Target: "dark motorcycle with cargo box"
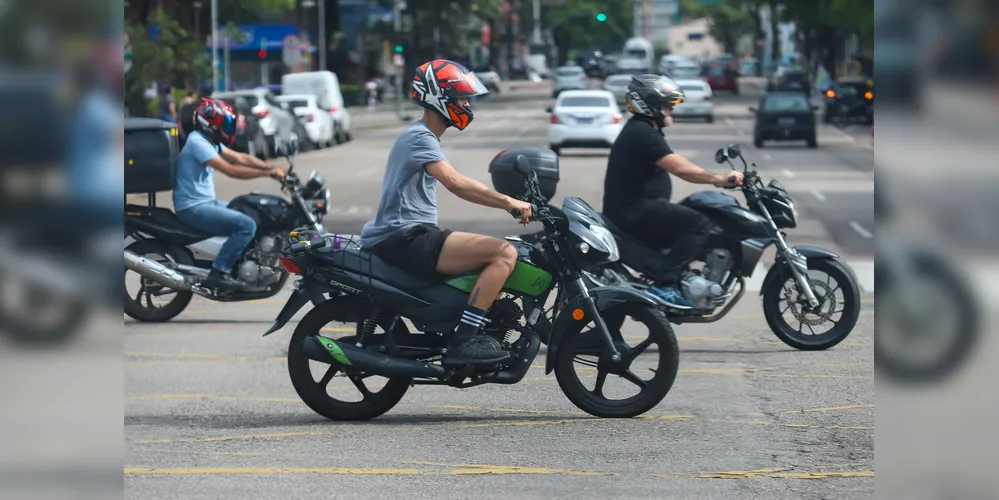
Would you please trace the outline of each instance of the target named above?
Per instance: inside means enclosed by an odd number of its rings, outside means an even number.
[[[135,240],[124,249],[125,271],[132,270],[141,276],[138,292],[134,296],[128,291],[126,279],[123,301],[125,314],[142,322],[166,322],[182,312],[195,294],[217,301],[245,301],[270,297],[281,291],[289,276],[278,262],[278,254],[283,248],[287,233],[293,228],[307,225],[316,231],[324,231],[321,221],[328,208],[330,194],[321,175],[314,171],[303,185],[294,172],[292,157],[297,151],[297,145],[292,144],[286,154],[290,167],[282,187],[289,198],[254,192],[236,197],[228,204],[229,208],[250,216],[257,223],[257,233],[234,267],[234,287],[213,291],[200,285],[227,238],[213,236],[182,223],[171,209],[156,206],[156,193],[172,191],[179,153],[176,125],[157,119],[132,119],[125,122],[125,194],[148,194],[148,205],[129,204],[126,196],[125,215],[125,237]],[[160,306],[153,302],[166,296],[173,296]],[[323,298],[317,297],[314,302],[319,304]]]
[[[483,333],[495,337],[511,357],[491,366],[456,366],[445,357],[447,341],[465,307],[479,273],[450,277],[440,283],[413,277],[353,243],[304,229],[295,232],[280,260],[288,271],[303,277],[266,336],[283,327],[315,294],[330,294],[330,299],[305,314],[291,337],[287,357],[290,377],[298,395],[314,411],[333,420],[362,420],[374,418],[390,410],[416,384],[466,388],[488,383],[513,384],[523,380],[539,351],[543,339],[547,344],[545,371],[554,374],[564,394],[581,410],[600,417],[629,417],[645,413],[657,405],[671,389],[678,370],[678,345],[671,327],[650,297],[628,287],[588,287],[582,272],[618,258],[617,245],[596,211],[579,198],[567,197],[560,207],[548,206],[558,179],[558,157],[547,148],[502,151],[491,163],[490,172],[496,190],[528,201],[534,206],[531,220],[544,224],[544,236],[534,245],[513,237],[506,238],[518,251],[518,260],[497,301],[487,312]],[[607,329],[604,317],[630,317],[648,328],[648,337],[635,345],[628,344],[619,329]],[[361,401],[350,401],[328,387],[337,374],[348,378],[361,395]],[[604,393],[608,374],[618,375],[634,395],[614,400]],[[336,338],[326,326],[332,322],[356,323],[354,334]],[[658,346],[659,363],[637,363],[635,359],[654,343]],[[576,362],[596,371],[593,387],[588,389],[581,380],[593,377],[576,373]],[[379,391],[369,389],[366,380],[375,375],[389,379]],[[324,371],[313,373],[310,362],[326,364]],[[557,286],[554,307],[546,312],[546,305]],[[640,377],[637,372],[652,373],[650,380]],[[409,331],[408,319],[416,331]]]

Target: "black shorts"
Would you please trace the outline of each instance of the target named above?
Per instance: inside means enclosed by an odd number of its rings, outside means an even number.
[[[443,281],[446,277],[437,272],[437,265],[445,240],[453,231],[428,224],[423,224],[404,229],[396,232],[374,246],[371,250],[385,261],[413,275],[432,281]]]

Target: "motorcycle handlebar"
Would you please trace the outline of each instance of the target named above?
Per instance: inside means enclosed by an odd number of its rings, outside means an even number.
[[[308,250],[316,250],[324,248],[328,245],[329,242],[327,238],[324,238],[317,241],[306,241],[294,244],[288,249],[292,253],[299,253]]]
[[[514,209],[510,211],[510,213],[513,217],[518,219],[521,218],[521,213],[519,209]],[[537,212],[537,207],[533,204],[531,204],[531,209],[532,217],[530,218],[534,219],[535,215],[539,212]]]

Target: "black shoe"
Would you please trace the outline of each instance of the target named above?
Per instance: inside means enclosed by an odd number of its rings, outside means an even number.
[[[510,352],[502,350],[501,344],[491,336],[480,334],[468,337],[453,337],[441,362],[446,365],[476,365],[497,363],[510,358]]]
[[[232,280],[227,274],[220,271],[213,267],[210,271],[209,275],[201,282],[202,287],[214,289],[226,288],[232,284]]]

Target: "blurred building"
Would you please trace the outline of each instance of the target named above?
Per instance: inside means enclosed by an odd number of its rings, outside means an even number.
[[[633,36],[646,38],[659,50],[666,48],[670,44],[669,33],[679,12],[679,0],[634,0]]]
[[[666,48],[673,54],[692,55],[696,56],[709,57],[722,54],[725,48],[720,44],[709,34],[710,22],[708,18],[702,18],[685,21],[668,29],[666,37]]]

